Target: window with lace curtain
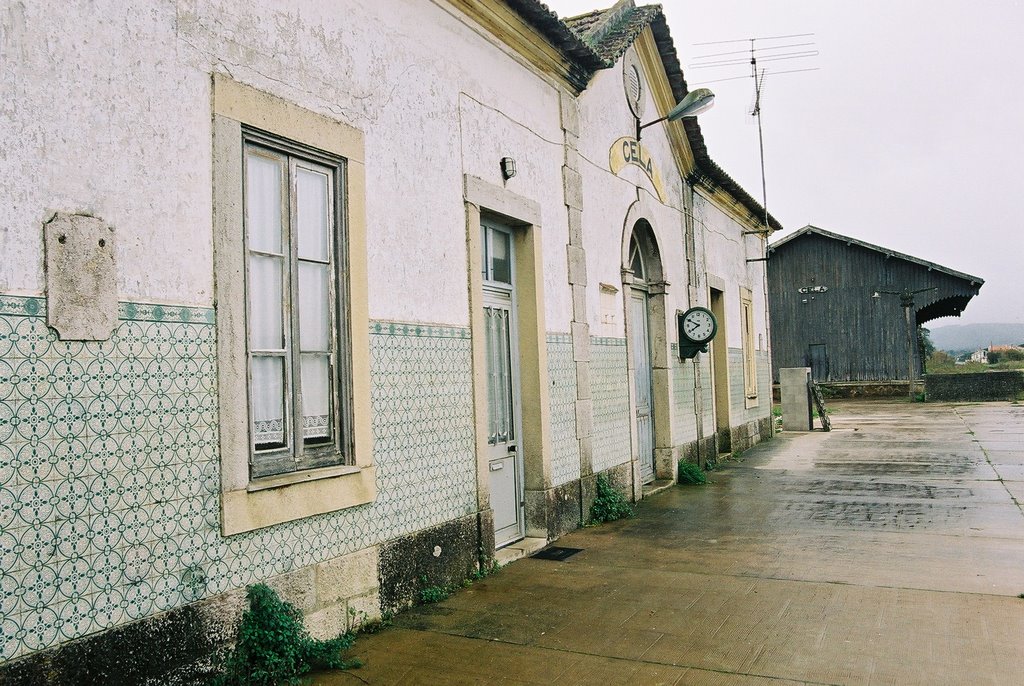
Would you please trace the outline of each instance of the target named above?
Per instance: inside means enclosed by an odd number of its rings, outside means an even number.
[[[249,374],[249,397],[251,476],[261,477],[344,463],[343,434],[345,412],[340,391],[344,380],[339,368],[339,350],[343,345],[339,312],[345,277],[338,258],[343,234],[339,208],[345,207],[340,191],[345,162],[255,131],[245,131],[243,174],[246,286],[247,357]]]

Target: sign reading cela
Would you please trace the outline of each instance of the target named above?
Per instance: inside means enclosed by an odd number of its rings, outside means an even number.
[[[630,137],[622,137],[615,141],[610,148],[609,155],[610,170],[617,175],[627,165],[634,165],[643,170],[650,180],[661,202],[665,203],[667,199],[663,181],[660,171],[647,151],[637,139]]]

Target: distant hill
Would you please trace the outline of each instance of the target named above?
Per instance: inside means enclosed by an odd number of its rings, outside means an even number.
[[[1024,342],[1024,323],[989,323],[987,324],[973,324],[951,325],[939,327],[929,327],[931,340],[937,349],[948,351],[958,351],[975,350],[987,347],[991,345],[1018,345]]]

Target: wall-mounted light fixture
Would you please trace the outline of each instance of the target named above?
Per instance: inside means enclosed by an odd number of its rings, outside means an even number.
[[[714,103],[715,95],[709,88],[698,88],[686,95],[666,116],[641,125],[637,118],[636,140],[640,140],[642,129],[665,120],[672,121],[686,117],[694,117],[712,107]]]
[[[503,178],[506,181],[516,175],[516,167],[515,160],[510,157],[503,157],[500,161],[500,165]]]

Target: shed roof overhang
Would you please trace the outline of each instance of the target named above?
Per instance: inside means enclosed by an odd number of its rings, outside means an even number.
[[[917,323],[922,324],[941,317],[958,316],[963,312],[969,302],[978,291],[979,286],[972,293],[947,297],[917,308],[916,313]]]

